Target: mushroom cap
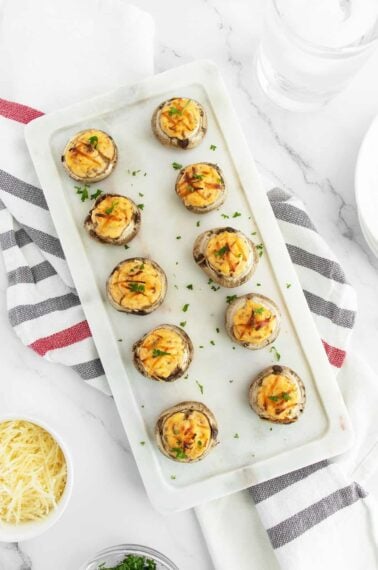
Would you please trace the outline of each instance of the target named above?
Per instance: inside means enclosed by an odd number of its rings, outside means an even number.
[[[106,243],[114,245],[125,245],[135,237],[139,230],[141,225],[141,214],[140,210],[134,202],[134,201],[127,197],[117,194],[103,194],[97,198],[92,208],[89,212],[84,222],[84,226],[91,237],[103,243]],[[103,235],[98,231],[97,226],[93,219],[93,215],[95,211],[103,201],[110,197],[116,199],[120,199],[127,200],[131,207],[132,211],[132,215],[130,221],[125,226],[123,230],[119,236],[115,238],[109,236]]]
[[[184,149],[184,150],[196,147],[201,142],[207,131],[207,118],[205,110],[200,103],[192,99],[176,97],[173,97],[161,103],[156,109],[153,114],[151,122],[152,129],[155,135],[162,144],[168,146]],[[168,105],[181,100],[184,101],[189,101],[193,104],[197,122],[194,128],[186,137],[170,135],[162,128],[161,122],[162,110]],[[187,103],[185,103],[182,110],[183,112]]]
[[[187,209],[195,213],[202,214],[209,212],[221,206],[225,201],[227,194],[226,186],[224,180],[224,176],[220,168],[217,164],[206,162],[202,162],[200,163],[187,165],[181,169],[177,177],[175,187],[176,194],[177,194]],[[195,205],[191,204],[182,197],[180,193],[179,186],[182,178],[188,169],[195,167],[201,168],[203,166],[208,166],[215,170],[220,181],[220,192],[215,200],[203,205]]]

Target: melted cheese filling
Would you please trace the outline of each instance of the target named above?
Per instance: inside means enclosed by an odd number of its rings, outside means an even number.
[[[197,104],[193,100],[185,98],[177,98],[166,103],[160,111],[159,120],[160,127],[163,132],[170,137],[182,140],[186,139],[198,130],[201,121],[200,110]]]
[[[177,191],[186,206],[204,207],[216,202],[223,191],[224,185],[217,169],[207,164],[194,164],[185,168],[185,169],[177,184]]]
[[[251,255],[250,246],[244,237],[233,232],[224,231],[224,232],[214,235],[208,241],[205,254],[208,262],[214,270],[226,276],[237,276],[245,273],[248,269],[248,265]]]
[[[201,456],[207,449],[211,441],[211,435],[212,433],[208,418],[202,412],[196,411],[189,411],[185,412],[177,412],[168,417],[163,424],[163,432],[162,437],[165,449],[169,454],[178,459],[184,459],[186,458],[195,459]]]
[[[181,368],[185,361],[186,349],[186,344],[180,334],[168,328],[158,328],[147,335],[141,344],[138,349],[138,357],[142,364],[148,375],[157,378],[167,378],[179,368]]]
[[[91,211],[91,217],[93,225],[93,229],[98,236],[115,239],[119,238],[132,220],[134,209],[133,204],[126,197],[113,196],[109,196],[101,200],[97,206]]]
[[[70,145],[64,156],[66,165],[71,172],[80,178],[93,178],[106,171],[110,163],[114,160],[116,151],[115,146],[111,138],[105,133],[94,129],[90,129],[82,133],[75,138]],[[94,138],[91,143],[91,137],[97,137],[97,142]]]
[[[261,385],[258,390],[257,401],[258,406],[268,414],[271,418],[281,419],[290,418],[292,411],[299,403],[299,394],[298,389],[295,383],[291,381],[288,377],[282,374],[270,374],[264,378]]]
[[[270,311],[267,307],[250,299],[248,299],[244,305],[235,312],[233,319],[233,335],[240,341],[256,343],[263,341],[271,335],[275,328],[276,324],[276,315]]]
[[[109,282],[109,292],[116,303],[121,306],[131,310],[141,310],[152,305],[159,300],[163,292],[163,287],[164,281],[160,271],[152,265],[149,261],[133,260],[127,260],[120,265],[113,273]]]

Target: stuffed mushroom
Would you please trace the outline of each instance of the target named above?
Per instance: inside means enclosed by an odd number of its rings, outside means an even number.
[[[202,140],[206,133],[207,127],[207,119],[205,111],[201,104],[192,99],[186,98],[174,97],[160,104],[152,116],[152,130],[160,142],[165,145],[185,149],[195,148]]]
[[[223,175],[220,169],[216,164],[206,163],[196,163],[182,168],[178,176],[175,187],[176,192],[187,209],[191,211],[199,214],[208,212],[222,205],[226,197],[226,189]]]
[[[259,259],[256,248],[250,239],[241,232],[231,227],[223,227],[207,231],[199,235],[195,241],[193,249],[193,256],[195,261],[205,272],[210,278],[225,287],[231,288],[236,287],[248,281],[254,272]]]
[[[186,463],[198,461],[204,458],[217,443],[217,439],[218,429],[215,417],[211,411],[203,404],[199,402],[189,401],[182,402],[168,409],[161,413],[156,424],[155,433],[157,444],[161,452],[169,458],[179,462]]]
[[[157,263],[149,259],[137,257],[124,260],[115,267],[108,278],[106,287],[108,298],[113,307],[120,311],[140,315],[146,315],[157,309],[161,304],[165,298],[167,287],[167,281],[165,273]]]
[[[153,380],[171,382],[181,377],[187,370],[191,362],[193,355],[193,346],[191,340],[184,330],[176,326],[167,324],[163,324],[153,329],[144,335],[133,347],[134,363],[138,370],[145,376]]]
[[[281,317],[280,312],[276,304],[270,299],[260,294],[251,293],[236,298],[231,302],[226,312],[226,328],[229,335],[233,341],[249,349],[255,350],[265,347],[273,342],[279,334]]]
[[[304,409],[306,398],[305,387],[299,376],[292,370],[285,366],[274,365],[262,371],[255,379],[252,383],[249,390],[249,402],[251,407],[262,419],[266,419],[272,422],[285,424],[292,423],[298,420]]]
[[[109,176],[117,162],[118,153],[116,145],[112,137],[103,131],[96,129],[89,129],[80,132],[73,136],[68,142],[64,150],[61,158],[63,165],[70,177],[82,183],[88,183],[97,182]]]
[[[121,195],[113,194],[104,194],[99,197],[90,211],[84,223],[84,227],[88,232],[90,236],[102,242],[117,245],[124,245],[133,239],[139,230],[141,222],[141,214],[140,210],[134,202],[129,198]]]

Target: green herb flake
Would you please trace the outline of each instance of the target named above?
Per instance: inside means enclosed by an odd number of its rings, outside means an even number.
[[[220,331],[220,330],[217,326],[216,331],[219,335]]]
[[[169,355],[170,355],[170,353],[159,349],[154,348],[152,351],[152,357],[155,358],[162,356]]]
[[[177,237],[176,235],[176,240],[179,240],[183,237],[179,235]]]
[[[172,448],[171,451],[174,452],[177,459],[186,459],[187,457],[183,449],[179,448]]]
[[[237,433],[235,433],[233,437],[236,439],[239,439],[239,434]]]
[[[256,283],[257,288],[258,287],[262,286],[261,285],[260,281],[259,283]]]
[[[257,233],[256,231],[252,232],[251,231],[251,235],[255,236]]]
[[[213,291],[218,291],[220,288],[220,286],[218,286],[212,285],[211,288]]]
[[[189,304],[187,303],[182,307],[182,311],[185,312],[187,312],[189,307]]]
[[[182,321],[181,323],[180,321],[180,326],[183,327],[185,327],[187,323],[187,321]]]
[[[140,445],[144,446],[146,442],[144,441],[140,441]]]
[[[175,480],[176,480],[176,475],[172,475],[171,474],[170,479]]]
[[[169,116],[180,115],[182,114],[182,111],[179,109],[173,106],[169,108],[168,112]]]
[[[144,197],[144,194],[140,192],[138,193],[140,197]]]
[[[257,252],[258,250],[259,257],[262,257],[264,250],[264,246],[261,242],[260,244],[257,244],[256,246]]]
[[[173,169],[178,170],[180,170],[182,168],[182,164],[175,162],[173,162],[172,165]]]
[[[202,180],[204,176],[200,174],[194,173],[193,176],[194,179],[198,180]]]
[[[215,251],[215,256],[218,257],[222,257],[231,250],[227,243],[226,245],[220,248],[219,250]]]
[[[272,346],[269,351],[270,352],[274,354],[276,361],[279,361],[281,359],[281,355],[280,354],[276,348],[275,346]]]
[[[139,170],[132,171],[132,176],[137,176],[137,174],[141,172],[140,168]]]
[[[241,216],[242,215],[241,213],[236,211],[232,216],[232,218],[236,218]]]
[[[286,288],[288,289],[293,285],[291,283],[286,283]]]
[[[197,381],[199,380],[196,380],[196,383],[202,395],[204,392],[204,386]]]
[[[144,204],[142,203],[138,204],[137,203],[137,207],[141,210],[144,210]]]
[[[124,249],[126,250],[129,249],[130,245],[129,247],[126,243],[126,245],[124,245]]]
[[[197,227],[200,227],[200,221],[197,221],[196,224]]]
[[[204,446],[203,445],[202,441],[200,440],[197,441],[197,446],[200,447]]]
[[[231,304],[237,297],[237,295],[229,295],[231,296],[226,296],[226,302],[227,304]]]
[[[205,347],[203,345],[199,345],[199,348],[202,349]]]
[[[76,192],[79,196],[80,194],[81,201],[84,202],[88,199],[89,199],[89,195],[88,191],[89,187],[86,183],[83,187],[77,186],[73,187],[76,189]]]
[[[133,282],[130,282],[128,285],[128,289],[133,292],[137,293],[141,293],[144,292],[145,288],[145,286],[146,285]]]
[[[216,145],[212,144],[210,146],[210,150],[215,151],[217,147]]]
[[[89,137],[88,141],[91,146],[95,149],[97,148],[98,142],[98,137],[96,135],[92,135],[94,136]]]
[[[189,284],[185,287],[188,288],[186,289],[193,290],[193,285],[192,284]]]
[[[265,310],[264,307],[259,307],[255,309],[253,309],[253,311],[255,314],[259,314],[259,315],[263,314]]]
[[[223,213],[222,212],[221,217],[225,219],[229,219],[231,217],[228,215]]]
[[[215,344],[214,340],[210,340],[210,344],[214,346],[215,346]]]
[[[98,189],[97,188],[96,193],[95,191],[92,195],[91,193],[90,197],[93,201],[94,200],[96,199],[103,193],[102,190]]]
[[[105,213],[108,215],[112,214],[112,213],[114,209],[118,204],[118,201],[113,201],[110,207],[106,209],[105,208]]]

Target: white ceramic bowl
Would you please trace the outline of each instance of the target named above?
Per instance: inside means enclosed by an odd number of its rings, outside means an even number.
[[[15,542],[27,540],[35,537],[43,533],[54,525],[62,515],[67,506],[72,492],[73,480],[73,470],[71,457],[62,439],[51,426],[40,420],[36,417],[21,414],[19,415],[6,415],[0,418],[0,423],[10,420],[24,420],[35,424],[41,427],[51,434],[61,448],[65,457],[67,468],[67,482],[62,496],[56,508],[43,519],[39,521],[27,523],[23,523],[18,525],[5,525],[0,522],[0,542]]]

